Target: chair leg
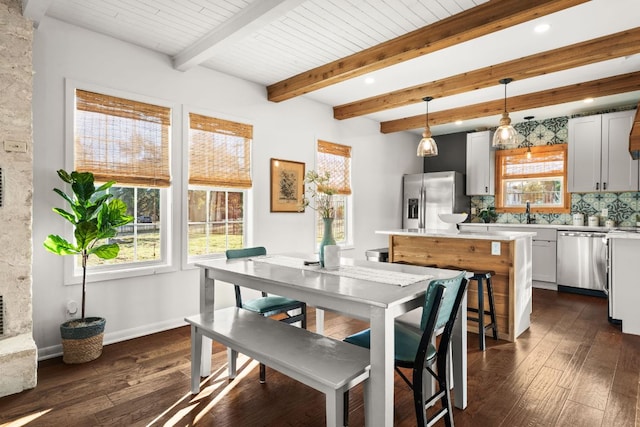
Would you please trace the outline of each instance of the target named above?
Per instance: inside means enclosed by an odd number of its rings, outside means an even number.
[[[484,297],[483,284],[483,280],[481,277],[477,279],[478,305],[478,321],[479,345],[481,351],[485,351],[486,346],[485,339],[484,313]]]
[[[453,415],[453,411],[450,396],[450,383],[449,376],[445,369],[444,375],[439,375],[439,386],[441,391],[444,391],[441,400],[442,407],[445,408],[447,413],[444,416],[445,427],[454,427]]]
[[[260,366],[260,383],[262,384],[266,383],[266,369],[265,365],[261,363]]]
[[[306,304],[302,304],[301,311],[302,309],[302,318],[301,325],[303,329],[307,329],[307,308]]]
[[[491,277],[486,278],[487,290],[489,301],[490,314],[491,318],[493,334],[493,338],[498,341],[497,321],[496,323],[495,307]]]
[[[348,390],[344,392],[343,397],[344,402],[343,405],[344,409],[343,416],[343,426],[348,426],[349,412],[349,390]]]

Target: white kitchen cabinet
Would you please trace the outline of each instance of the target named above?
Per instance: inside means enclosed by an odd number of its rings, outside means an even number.
[[[568,155],[568,170],[567,175],[569,192],[638,191],[638,161],[631,158],[628,148],[630,131],[632,126],[635,110],[626,111],[581,117],[570,119],[568,125],[569,138]]]
[[[495,150],[492,146],[493,131],[481,131],[467,134],[466,155],[466,194],[470,196],[473,195],[495,195]]]
[[[640,300],[640,286],[637,279],[637,266],[640,255],[640,238],[610,238],[609,243],[610,250],[609,291],[609,301],[610,315],[613,319],[622,320],[622,332],[632,334],[640,335],[640,311],[637,304]]]
[[[501,227],[496,230],[523,231],[536,233],[532,240],[532,279],[536,281],[556,283],[556,268],[557,262],[556,258],[557,242],[557,232],[555,229],[543,228],[536,228],[533,226],[527,226],[523,227]]]

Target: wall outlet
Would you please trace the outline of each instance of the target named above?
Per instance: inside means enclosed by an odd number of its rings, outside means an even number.
[[[470,211],[471,215],[476,215],[477,211],[475,207],[471,207]]]
[[[501,253],[501,246],[500,242],[491,242],[491,255],[498,255],[498,257]]]
[[[608,210],[607,208],[603,208],[601,213],[602,215],[602,217],[608,217]]]

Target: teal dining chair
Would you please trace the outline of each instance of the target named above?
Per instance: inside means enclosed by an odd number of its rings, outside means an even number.
[[[453,414],[450,396],[450,377],[447,373],[448,356],[455,319],[467,288],[466,271],[453,278],[433,280],[427,290],[419,329],[397,322],[395,324],[394,356],[395,362],[395,370],[413,391],[417,423],[418,427],[432,426],[443,417],[446,427],[454,427]],[[370,349],[370,329],[348,336],[344,341]],[[426,374],[431,375],[436,381],[436,393],[429,397],[424,395],[424,383],[431,380]],[[441,407],[429,418],[425,410],[440,399]],[[348,394],[345,392],[345,415],[344,424],[348,426]],[[412,382],[399,368],[412,368]],[[436,348],[435,337],[440,330],[443,330]]]
[[[234,284],[236,307],[241,308],[269,317],[277,315],[285,315],[280,321],[290,324],[300,322],[302,328],[307,329],[307,324],[306,303],[291,299],[279,296],[271,296],[262,291],[262,297],[245,301],[242,300],[241,287]],[[225,252],[227,259],[235,259],[267,255],[266,247],[249,247],[251,248],[234,249],[230,249]],[[266,382],[266,370],[264,364],[260,364],[260,383]],[[289,311],[300,310],[299,314],[293,315],[289,314]]]

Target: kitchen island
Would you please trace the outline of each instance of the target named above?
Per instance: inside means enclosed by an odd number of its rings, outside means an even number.
[[[389,262],[403,263],[443,268],[454,267],[472,272],[492,270],[495,274],[492,279],[499,338],[504,340],[513,341],[529,327],[532,304],[532,237],[536,234],[531,232],[496,231],[474,232],[454,232],[441,230],[417,229],[377,230],[377,234],[389,235]],[[468,306],[477,308],[477,287],[473,286],[469,289]],[[477,331],[477,325],[471,324],[468,331]]]

